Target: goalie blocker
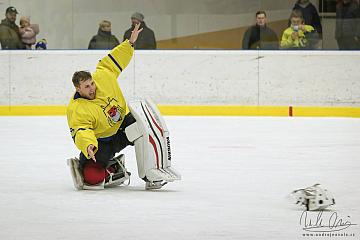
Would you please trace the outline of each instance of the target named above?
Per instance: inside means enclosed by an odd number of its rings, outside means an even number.
[[[163,118],[157,108],[155,104],[148,100],[138,100],[132,101],[128,104],[131,113],[137,121],[124,129],[128,140],[134,143],[136,155],[139,177],[146,181],[146,189],[152,189],[160,188],[166,183],[182,179],[179,173],[171,167],[171,152],[169,134],[167,127]]]

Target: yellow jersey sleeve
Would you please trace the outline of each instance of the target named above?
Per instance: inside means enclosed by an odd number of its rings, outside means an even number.
[[[110,81],[111,79],[116,81],[122,71],[126,68],[130,61],[133,55],[134,49],[131,45],[128,40],[126,40],[116,47],[106,56],[100,60],[96,68],[96,70],[93,74],[93,78],[97,81],[97,83],[102,85],[101,81]]]
[[[81,109],[78,107],[74,109],[68,109],[67,116],[68,114],[68,124],[70,128],[71,135],[77,148],[89,159],[87,151],[88,146],[92,144],[98,149],[98,142],[96,137],[94,131],[96,120],[95,116],[91,115],[86,109]]]

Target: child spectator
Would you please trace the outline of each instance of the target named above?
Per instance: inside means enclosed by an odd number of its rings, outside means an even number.
[[[281,49],[315,49],[320,47],[318,46],[319,41],[319,37],[317,31],[312,26],[304,24],[304,21],[301,10],[293,10],[290,17],[291,26],[284,31],[282,36],[281,43]]]
[[[305,24],[314,27],[314,28],[321,37],[322,33],[322,26],[319,14],[315,6],[308,0],[298,0],[293,8],[293,10],[300,10],[302,13],[304,21]],[[289,20],[289,25],[290,27],[291,23]]]
[[[47,48],[47,43],[46,39],[42,39],[36,43],[35,48],[37,50],[46,50]]]
[[[36,36],[39,32],[39,26],[36,24],[30,24],[30,18],[24,16],[20,18],[20,26],[19,31],[21,38],[22,42],[24,45],[26,49],[32,49],[32,44],[33,46],[36,42]]]

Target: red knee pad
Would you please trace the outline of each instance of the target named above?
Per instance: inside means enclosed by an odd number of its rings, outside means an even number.
[[[89,161],[84,167],[83,173],[84,177],[84,181],[89,184],[93,185],[101,183],[105,178],[105,170],[100,164],[95,162]]]

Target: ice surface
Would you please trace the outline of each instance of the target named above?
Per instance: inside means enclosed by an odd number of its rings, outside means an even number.
[[[335,211],[342,218],[358,225],[349,227],[344,233],[355,234],[355,237],[337,237],[341,239],[360,239],[360,119],[326,118],[187,117],[166,117],[171,137],[174,168],[180,171],[184,180],[168,184],[161,191],[145,191],[143,181],[138,179],[134,151],[132,147],[125,149],[127,167],[132,173],[132,181],[129,187],[117,187],[100,191],[76,191],[73,187],[69,171],[66,165],[66,159],[78,155],[69,133],[65,117],[0,117],[0,183],[0,240],[27,239],[41,240],[60,239],[74,240],[87,239],[120,240],[178,239],[329,239],[325,237],[311,238],[302,236],[305,232],[299,222],[302,209],[288,203],[287,194],[295,189],[321,183],[332,191],[337,201],[331,212],[324,212],[324,216]]]

